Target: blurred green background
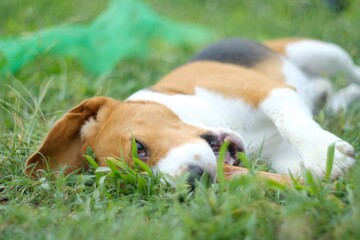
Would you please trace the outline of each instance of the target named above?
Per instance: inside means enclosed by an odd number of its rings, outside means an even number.
[[[261,41],[274,38],[287,37],[310,37],[337,43],[344,47],[357,61],[359,57],[360,35],[359,31],[360,17],[358,13],[360,6],[359,1],[349,1],[349,6],[345,11],[338,13],[330,10],[327,6],[325,0],[287,0],[270,1],[252,0],[197,0],[167,1],[151,0],[146,2],[158,13],[171,19],[205,26],[212,32],[212,38],[207,42],[211,42],[228,37],[239,36]],[[119,97],[126,97],[129,93],[136,89],[150,84],[175,67],[187,61],[191,55],[203,47],[191,45],[176,47],[158,42],[153,42],[151,55],[145,59],[128,59],[119,63],[117,68],[109,75],[99,78],[86,74],[75,59],[67,59],[39,56],[36,62],[28,65],[20,72],[14,76],[2,77],[0,84],[4,86],[14,84],[14,77],[34,94],[37,94],[30,89],[38,89],[50,76],[54,78],[53,89],[62,88],[58,84],[68,86],[66,82],[71,82],[74,93],[68,94],[76,101],[95,94],[104,94]],[[23,36],[52,26],[77,23],[88,24],[107,7],[108,2],[101,0],[88,1],[78,0],[64,0],[60,1],[40,0],[35,1],[13,0],[13,1],[0,1],[0,37],[11,36]],[[9,94],[8,89],[2,88],[0,92],[4,99]]]

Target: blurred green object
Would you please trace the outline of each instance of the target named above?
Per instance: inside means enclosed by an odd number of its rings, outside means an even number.
[[[126,57],[140,57],[145,56],[149,51],[149,47],[152,40],[157,39],[161,39],[173,44],[194,43],[199,43],[205,41],[209,38],[210,34],[205,28],[198,26],[176,22],[161,16],[156,13],[147,5],[139,0],[112,0],[107,9],[90,24],[86,26],[78,24],[48,28],[38,32],[30,36],[21,38],[8,38],[0,39],[0,56],[2,53],[0,64],[0,74],[4,74],[8,72],[13,73],[32,60],[39,54],[49,54],[57,56],[69,56],[78,59],[84,67],[86,69],[93,74],[98,75],[111,71],[120,60]]]

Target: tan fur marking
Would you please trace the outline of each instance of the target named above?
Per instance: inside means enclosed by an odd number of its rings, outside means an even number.
[[[272,73],[272,78],[268,78],[254,70],[235,65],[206,61],[201,61],[197,62],[193,62],[178,68],[166,76],[159,82],[152,87],[153,90],[170,94],[194,94],[197,86],[220,94],[226,97],[235,98],[239,98],[256,107],[263,101],[272,89],[279,88],[290,87],[282,82],[277,80],[278,77],[273,77],[278,74]],[[265,73],[268,71],[271,72],[270,67],[265,64],[261,67],[259,64],[259,69]],[[277,62],[274,68],[279,67]]]
[[[266,60],[259,63],[252,68],[257,72],[262,74],[270,80],[274,81],[285,82],[285,78],[282,72],[282,60],[277,56],[273,56],[270,58],[266,59]]]
[[[286,49],[287,45],[292,43],[297,42],[304,40],[304,38],[285,38],[281,39],[277,39],[263,42],[265,43],[262,43],[274,51],[284,56],[286,56]]]

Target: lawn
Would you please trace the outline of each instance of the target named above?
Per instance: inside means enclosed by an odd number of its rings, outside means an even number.
[[[307,176],[304,185],[286,186],[263,180],[251,175],[228,181],[221,181],[217,184],[199,183],[195,192],[190,193],[182,184],[176,190],[159,182],[159,178],[128,171],[125,178],[128,185],[125,189],[117,187],[121,178],[102,177],[95,178],[94,173],[56,177],[50,172],[45,173],[43,178],[37,180],[24,176],[24,160],[36,150],[49,129],[60,116],[82,100],[95,95],[105,95],[120,99],[125,98],[138,89],[149,86],[175,67],[186,62],[203,44],[189,44],[178,46],[156,42],[147,57],[122,60],[111,73],[100,76],[91,75],[74,59],[42,55],[13,75],[0,76],[0,239],[221,239],[360,239],[360,166],[355,166],[346,176],[330,182],[320,181]],[[331,11],[322,0],[283,0],[273,1],[251,0],[184,0],[180,1],[148,0],[148,4],[160,14],[175,20],[206,26],[212,32],[210,42],[227,37],[241,36],[261,41],[274,38],[298,36],[316,38],[337,43],[347,50],[360,65],[360,2],[353,0],[348,9],[339,13]],[[0,2],[0,37],[17,36],[59,24],[88,23],[107,7],[107,1],[63,0],[59,1],[41,0],[34,1],[14,0]],[[360,104],[354,104],[345,112],[333,115],[324,111],[315,118],[322,126],[353,144],[356,150],[360,151]],[[254,170],[266,168],[260,156],[251,156]],[[346,81],[340,76],[333,79],[337,87],[345,85]]]

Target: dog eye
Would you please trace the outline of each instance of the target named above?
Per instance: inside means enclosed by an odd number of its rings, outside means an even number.
[[[143,160],[147,159],[148,155],[147,157],[147,153],[146,149],[140,142],[136,141],[136,144],[137,154],[140,159]]]

